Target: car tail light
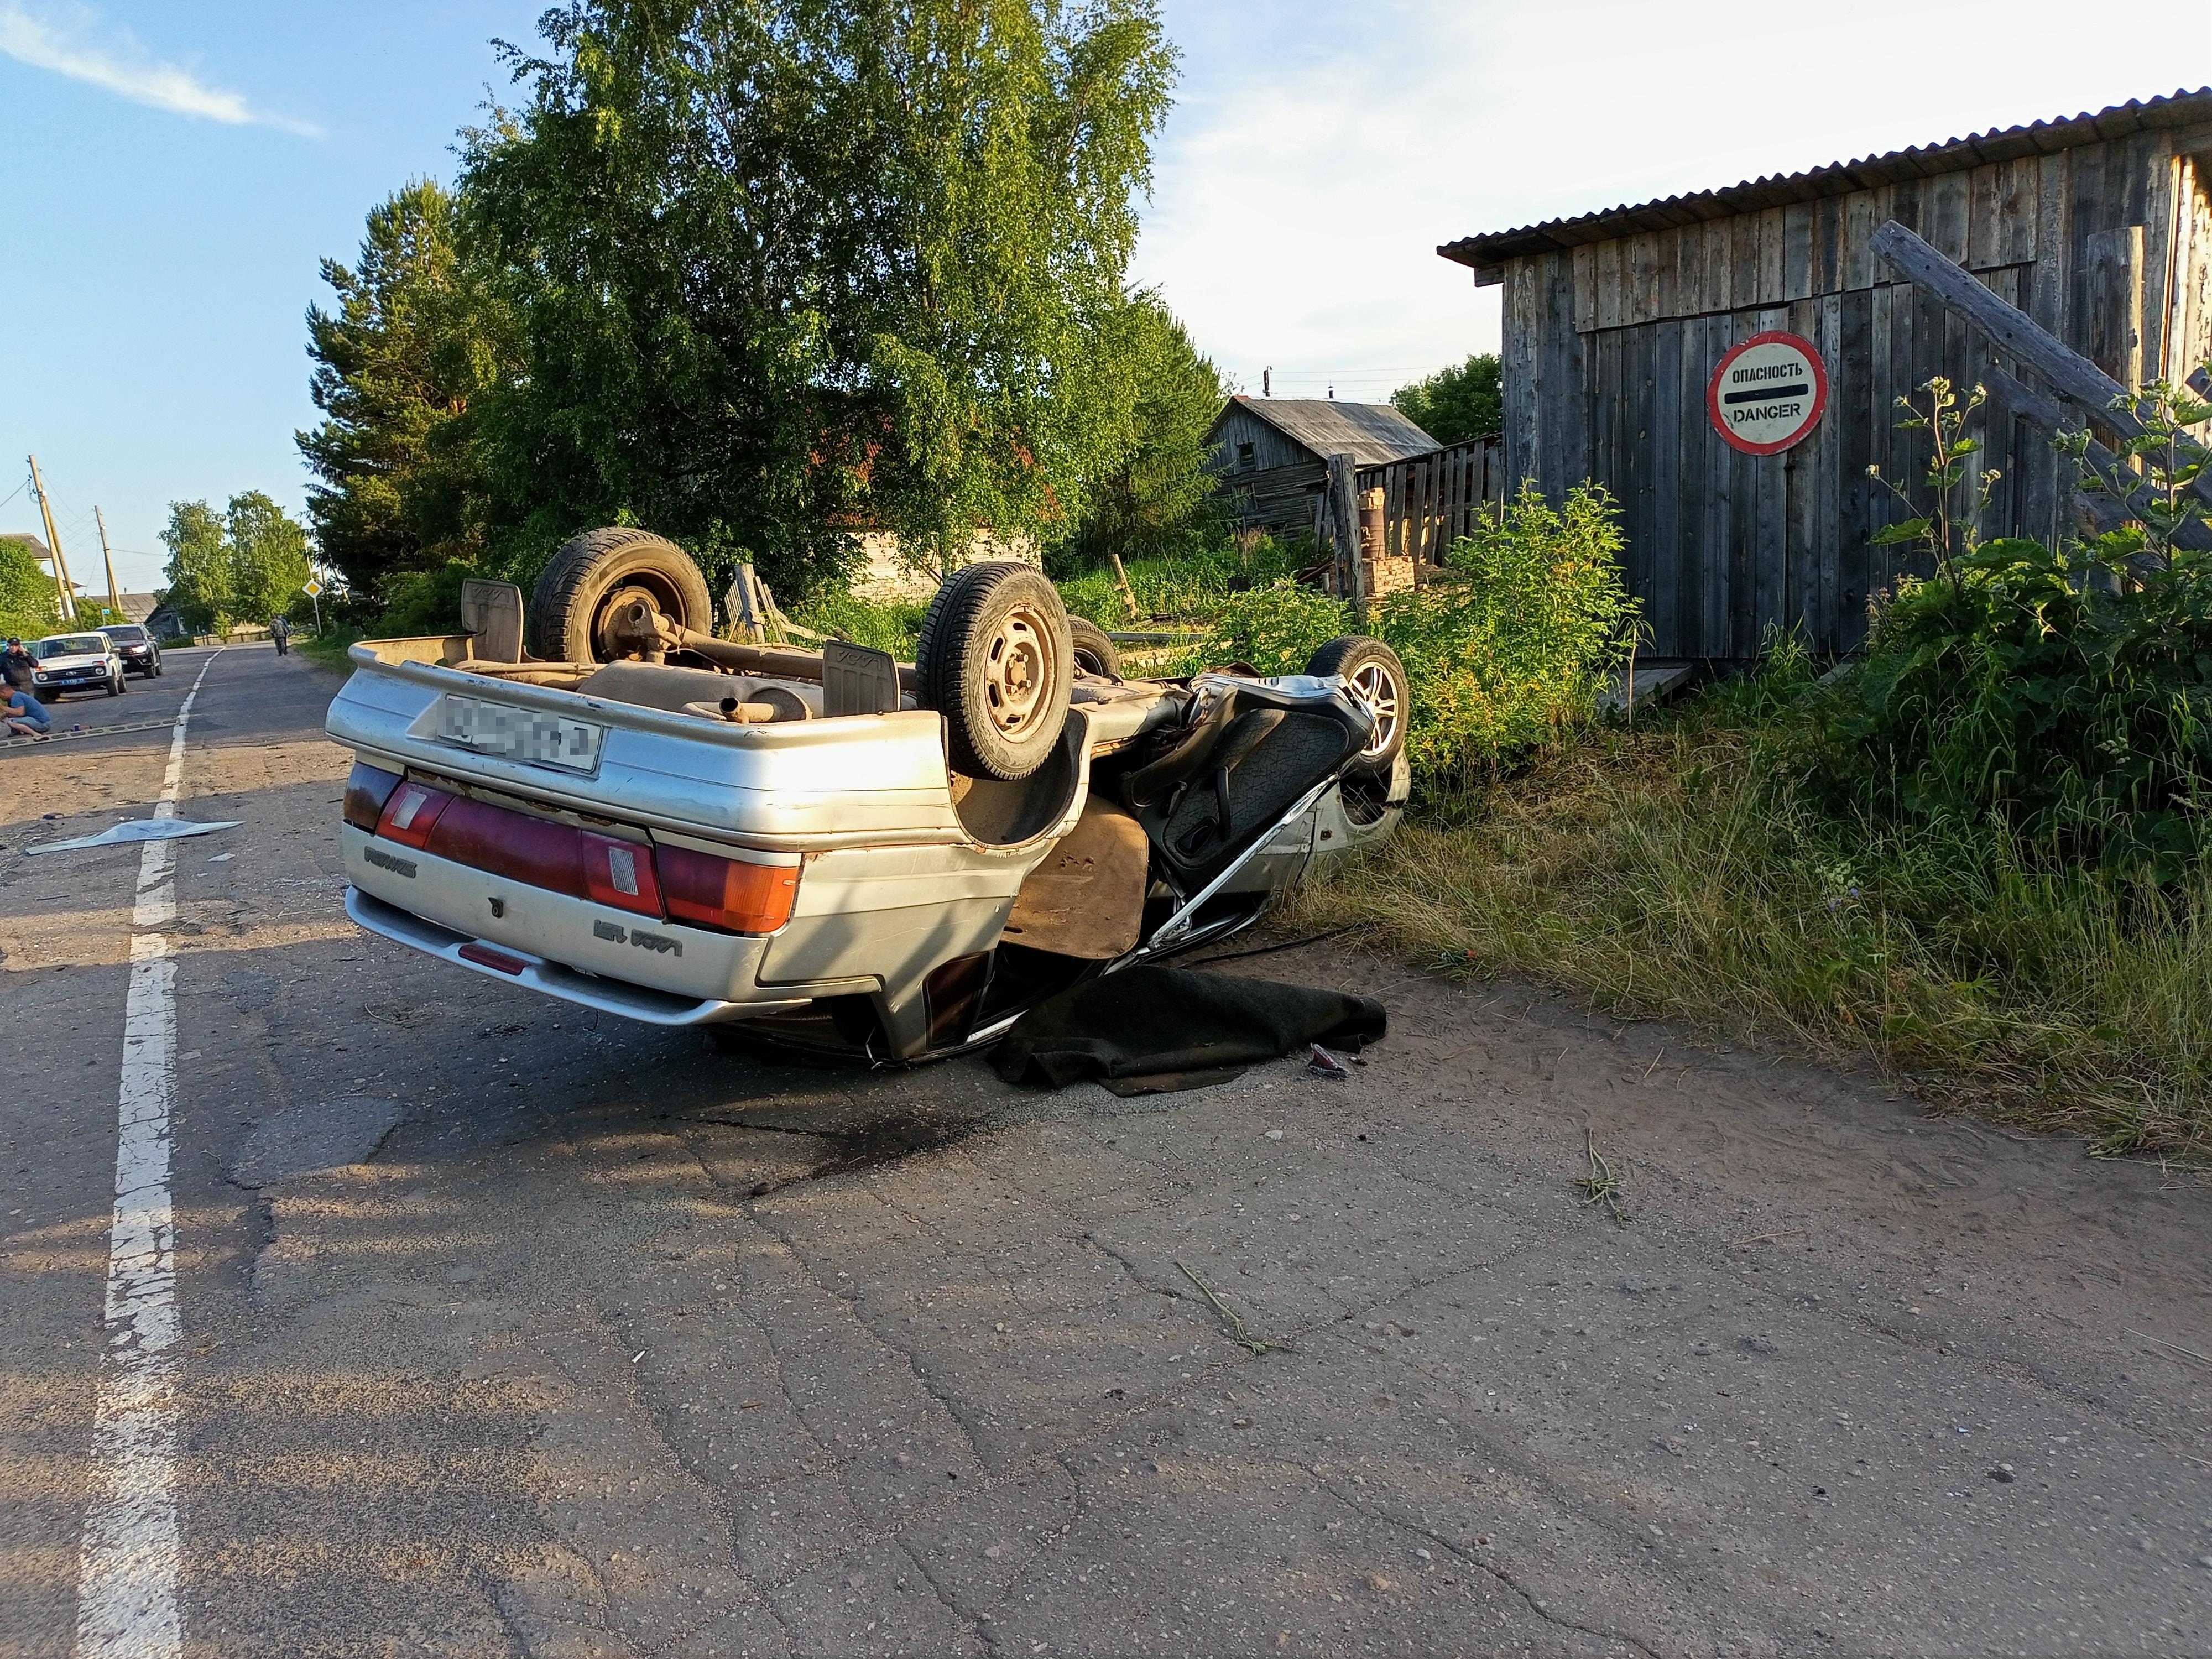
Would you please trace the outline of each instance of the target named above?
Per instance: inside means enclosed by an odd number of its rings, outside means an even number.
[[[663,915],[660,890],[656,878],[653,848],[644,844],[586,832],[578,832],[584,884],[588,896],[597,902],[659,918]]]
[[[407,781],[392,791],[376,823],[376,834],[419,849],[426,848],[433,830],[446,811],[454,805],[457,798],[442,791]]]
[[[656,860],[668,916],[744,933],[770,933],[783,926],[792,914],[800,872],[798,866],[774,866],[730,860],[687,848],[665,845],[657,848]]]
[[[400,775],[357,761],[351,769],[343,799],[343,817],[346,823],[374,834],[387,800],[402,781]]]
[[[480,801],[454,798],[439,817],[424,848],[434,855],[507,877],[525,884],[579,897],[586,894],[577,830],[570,826],[518,813]]]

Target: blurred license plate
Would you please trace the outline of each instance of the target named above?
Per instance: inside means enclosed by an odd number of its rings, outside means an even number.
[[[480,753],[583,774],[592,774],[599,767],[605,727],[483,698],[448,693],[442,695],[434,732],[437,738]]]

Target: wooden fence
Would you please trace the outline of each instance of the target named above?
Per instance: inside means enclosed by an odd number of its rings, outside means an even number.
[[[1379,488],[1383,493],[1383,550],[1387,557],[1412,556],[1418,563],[1441,564],[1451,543],[1471,533],[1484,506],[1503,502],[1506,494],[1502,439],[1490,438],[1443,448],[1429,453],[1358,471],[1355,487],[1359,493]],[[1316,543],[1326,540],[1317,522]]]

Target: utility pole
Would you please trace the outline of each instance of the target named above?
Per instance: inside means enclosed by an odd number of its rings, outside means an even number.
[[[38,498],[53,562],[63,621],[72,623],[76,620],[73,588],[47,497],[39,471],[34,454],[28,457],[33,492]]]
[[[95,504],[94,513],[103,552],[108,589],[108,605],[118,621],[123,620],[117,580],[112,564],[112,553],[106,533],[100,508]]]

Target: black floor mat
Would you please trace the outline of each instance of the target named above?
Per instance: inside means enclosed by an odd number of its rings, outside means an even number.
[[[1227,1081],[1253,1064],[1285,1055],[1312,1042],[1354,1050],[1384,1036],[1388,1015],[1373,999],[1315,988],[1166,967],[1140,966],[1077,985],[1041,1003],[1016,1023],[991,1058],[994,1067],[1008,1082],[1032,1081],[1058,1087],[1085,1079],[1098,1080],[1118,1094],[1167,1092]]]

